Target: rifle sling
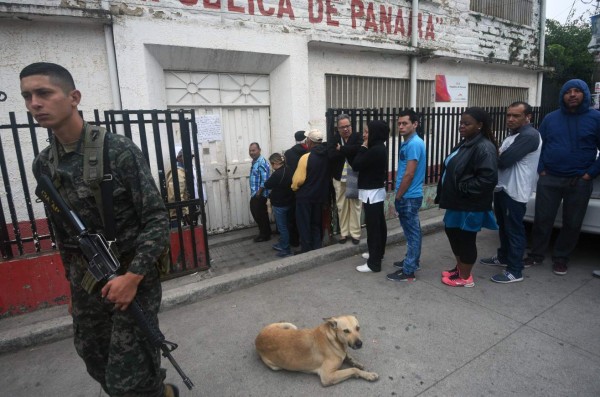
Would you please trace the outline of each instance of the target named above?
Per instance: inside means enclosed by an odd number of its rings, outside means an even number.
[[[109,242],[115,241],[116,235],[113,207],[113,179],[110,167],[110,161],[108,153],[108,139],[107,134],[104,136],[103,155],[103,171],[104,177],[100,185],[102,200],[102,206],[104,225],[105,238]]]

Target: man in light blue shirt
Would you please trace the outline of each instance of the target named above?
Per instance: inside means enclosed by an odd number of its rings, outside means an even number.
[[[269,195],[269,190],[265,189],[264,185],[270,174],[270,167],[268,162],[261,154],[261,149],[258,143],[254,142],[249,145],[249,154],[252,159],[252,163],[249,178],[251,199],[250,200],[250,207],[251,213],[259,229],[259,235],[254,238],[254,242],[261,242],[270,240],[271,236],[271,228],[267,208],[267,199]]]
[[[412,110],[402,110],[398,115],[398,131],[403,140],[399,150],[396,186],[395,208],[398,214],[400,223],[403,229],[407,243],[407,251],[403,261],[394,262],[394,266],[400,269],[386,276],[393,281],[412,281],[416,279],[414,274],[419,268],[422,239],[419,212],[423,199],[423,186],[426,169],[426,156],[424,140],[417,134],[418,120],[418,115]]]

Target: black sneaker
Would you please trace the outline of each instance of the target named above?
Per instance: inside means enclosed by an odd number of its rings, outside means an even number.
[[[524,268],[528,268],[532,266],[536,266],[542,264],[543,260],[537,260],[533,257],[531,256],[529,256],[524,259],[523,259],[522,263]]]
[[[397,261],[393,263],[393,266],[400,269],[403,269],[404,265],[404,260],[400,260],[402,261]],[[420,266],[420,262],[415,270],[416,271],[417,271],[421,270]]]
[[[480,263],[485,265],[492,266],[505,266],[507,265],[499,260],[497,255],[494,255],[494,256],[486,258],[480,259]]]
[[[553,265],[553,273],[557,275],[565,275],[567,274],[567,270],[568,268],[567,263],[563,262],[554,262]]]
[[[387,275],[386,277],[388,280],[395,281],[415,281],[416,279],[414,273],[406,274],[401,270],[399,270],[395,272]]]
[[[511,272],[505,270],[501,273],[493,276],[491,277],[491,281],[504,284],[518,282],[523,281],[523,277],[518,277],[514,276]]]

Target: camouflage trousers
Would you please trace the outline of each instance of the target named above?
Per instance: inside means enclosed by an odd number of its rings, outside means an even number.
[[[151,345],[132,317],[125,311],[112,311],[112,304],[102,303],[99,288],[92,295],[81,289],[80,282],[83,272],[80,266],[72,264],[70,268],[72,303],[72,312],[74,331],[74,344],[78,354],[84,361],[89,374],[100,383],[105,392],[112,397],[151,397],[163,395],[165,371],[160,368],[160,350]],[[162,292],[158,271],[154,269],[143,278],[138,288],[136,298],[148,316],[158,324],[157,315],[161,300]]]

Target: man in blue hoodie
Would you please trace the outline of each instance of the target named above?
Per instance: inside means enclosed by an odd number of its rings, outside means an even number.
[[[524,262],[525,266],[537,265],[544,260],[544,253],[548,247],[555,218],[562,200],[563,206],[562,227],[554,245],[552,256],[553,272],[558,275],[566,275],[569,258],[577,243],[583,220],[593,188],[593,180],[600,172],[600,160],[597,156],[600,145],[600,112],[590,108],[591,96],[588,86],[583,80],[573,79],[565,83],[561,90],[559,99],[560,109],[550,113],[544,119],[539,130],[543,141],[538,169],[539,177],[536,190],[536,201],[531,250]]]

